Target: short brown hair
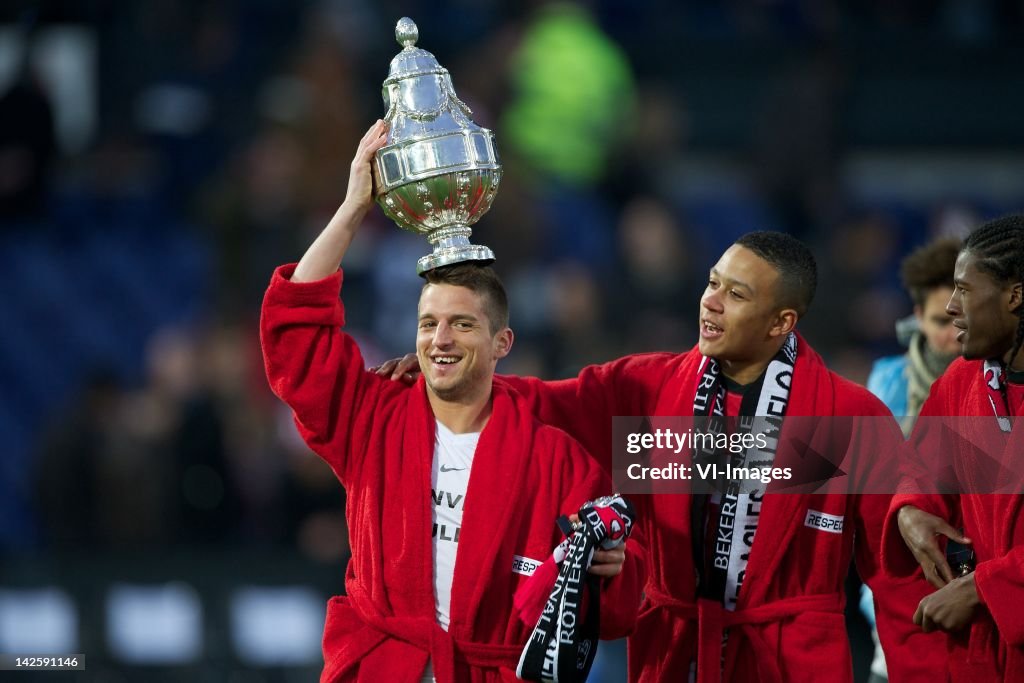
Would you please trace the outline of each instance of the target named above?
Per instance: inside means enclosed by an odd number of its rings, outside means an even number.
[[[939,287],[953,287],[954,268],[957,257],[963,245],[960,239],[951,237],[941,237],[918,248],[903,260],[901,267],[902,282],[916,306],[923,306],[927,297],[931,291]]]
[[[428,285],[444,284],[464,287],[483,297],[485,311],[488,317],[492,335],[507,327],[509,322],[509,307],[507,293],[499,277],[491,267],[468,262],[435,268],[422,274]]]

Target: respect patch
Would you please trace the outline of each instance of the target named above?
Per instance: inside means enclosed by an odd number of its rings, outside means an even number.
[[[541,563],[541,561],[526,557],[517,555],[513,555],[512,569],[513,573],[531,577]]]
[[[840,515],[833,515],[809,509],[805,518],[804,526],[831,533],[842,534],[844,525],[844,516]]]

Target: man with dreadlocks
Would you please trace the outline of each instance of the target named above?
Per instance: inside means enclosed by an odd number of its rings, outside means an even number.
[[[884,535],[883,560],[888,572],[899,576],[921,566],[930,582],[939,589],[922,600],[913,619],[925,631],[941,630],[949,633],[950,670],[953,681],[1024,681],[1024,529],[1024,495],[984,495],[973,489],[981,472],[967,469],[977,461],[977,448],[965,439],[925,439],[921,433],[935,428],[929,416],[971,416],[960,425],[976,425],[987,444],[996,437],[1002,453],[1013,459],[1021,453],[1019,430],[1013,430],[1010,417],[1024,413],[1024,291],[1024,216],[1011,216],[986,223],[969,236],[955,263],[954,291],[947,305],[962,346],[963,359],[957,359],[933,386],[910,442],[918,444],[911,453],[917,463],[930,455],[953,467],[961,493],[943,495],[922,488],[920,479],[907,470],[901,485],[907,492],[893,497]],[[967,561],[956,578],[939,546],[939,534],[974,549],[973,571]],[[921,444],[937,444],[941,453],[927,454]],[[961,533],[952,524],[963,524]]]

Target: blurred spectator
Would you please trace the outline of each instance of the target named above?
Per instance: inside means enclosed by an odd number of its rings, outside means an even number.
[[[607,302],[604,307],[615,312],[622,339],[616,340],[623,352],[639,352],[655,350],[683,350],[693,343],[697,310],[681,310],[679,302],[690,301],[699,289],[691,251],[687,246],[682,228],[669,208],[657,199],[641,196],[630,200],[623,208],[618,229],[620,242],[618,251],[621,263],[617,278],[607,285]]]
[[[554,368],[554,377],[567,377],[575,374],[586,365],[612,359],[616,347],[604,315],[605,308],[601,303],[603,296],[595,278],[589,270],[577,263],[565,262],[555,266],[549,271],[544,299],[548,302],[548,321],[550,332],[545,348],[548,367]]]
[[[828,225],[839,203],[838,170],[837,165],[842,149],[842,114],[844,101],[844,78],[838,58],[832,48],[823,45],[808,59],[795,64],[768,93],[761,106],[754,130],[754,170],[758,183],[785,230],[799,237],[808,237],[818,228]]]
[[[116,377],[106,369],[95,369],[86,381],[82,391],[67,411],[47,428],[34,465],[35,492],[33,498],[36,514],[45,543],[52,548],[88,548],[102,543],[102,535],[97,523],[96,515],[100,494],[97,469],[103,452],[109,448],[111,439],[116,430],[116,418],[122,398],[122,391]]]
[[[911,253],[901,264],[902,281],[914,304],[912,316],[899,320],[896,326],[898,340],[909,349],[905,354],[880,359],[875,363],[866,386],[884,402],[901,423],[904,434],[908,436],[933,383],[961,352],[956,337],[957,330],[952,326],[952,317],[946,313],[946,307],[953,293],[953,275],[955,263],[963,242],[956,238],[945,237],[933,241]]]
[[[167,329],[155,336],[148,344],[146,385],[124,396],[116,413],[117,421],[110,446],[100,454],[98,465],[100,495],[98,510],[103,542],[116,547],[167,544],[181,540],[187,508],[197,505],[207,507],[220,502],[224,486],[216,473],[192,471],[187,482],[183,479],[189,460],[210,457],[209,449],[218,449],[219,429],[217,418],[206,413],[207,406],[199,397],[200,385],[194,339],[186,331]]]
[[[303,218],[299,198],[302,170],[305,159],[297,132],[287,127],[271,125],[261,130],[253,139],[229,164],[226,175],[209,196],[205,219],[217,227],[216,244],[218,256],[218,308],[224,315],[237,316],[253,309],[261,298],[274,264],[283,255],[293,254],[297,258]]]
[[[540,8],[527,25],[520,45],[511,62],[514,97],[507,108],[501,125],[507,143],[530,169],[523,173],[541,173],[540,184],[553,179],[572,185],[589,185],[600,179],[611,151],[625,139],[626,126],[633,114],[633,74],[623,52],[600,29],[584,8],[568,3],[554,3]]]
[[[634,83],[632,70],[620,47],[604,34],[591,15],[581,6],[563,2],[541,6],[527,23],[520,43],[510,62],[513,95],[503,115],[499,132],[504,139],[506,173],[520,176],[522,182],[529,184],[547,229],[540,242],[541,258],[557,261],[575,260],[597,269],[608,268],[612,261],[614,216],[609,205],[594,186],[605,177],[608,161],[627,139],[634,106]]]
[[[11,225],[13,221],[40,217],[45,210],[50,182],[50,170],[55,160],[56,144],[53,109],[48,96],[25,65],[12,85],[0,97],[0,225]]]
[[[283,456],[286,476],[283,480],[282,500],[279,512],[288,522],[285,540],[307,557],[323,563],[340,563],[349,555],[348,533],[345,515],[345,495],[332,470],[304,444],[293,422],[291,413],[283,404],[275,407],[278,413],[280,451],[278,457]]]
[[[895,269],[898,229],[883,213],[869,213],[857,217],[839,226],[829,237],[822,249],[824,262],[831,265],[820,269],[818,293],[813,313],[804,322],[806,335],[829,353],[830,363],[838,373],[863,384],[870,368],[872,349],[888,348],[892,330],[903,304],[903,296],[889,276]]]
[[[672,88],[669,83],[660,82],[647,85],[639,90],[628,143],[620,147],[613,158],[603,187],[607,195],[619,203],[625,203],[635,191],[650,192],[674,201],[679,199],[685,189],[680,181],[678,167],[686,160],[691,129],[684,93]]]

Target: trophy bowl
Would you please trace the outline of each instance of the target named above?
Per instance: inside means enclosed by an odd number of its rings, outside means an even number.
[[[376,200],[386,215],[402,229],[426,235],[434,251],[417,261],[417,273],[464,261],[493,262],[495,254],[487,247],[470,243],[471,228],[490,208],[498,188],[502,172],[491,131],[476,125],[471,119],[471,111],[455,94],[449,75],[432,54],[415,46],[419,31],[412,19],[402,18],[396,26],[396,38],[404,48],[391,62],[389,75],[383,85],[383,99],[387,110],[384,119],[388,126],[386,143],[376,154],[373,166]]]

